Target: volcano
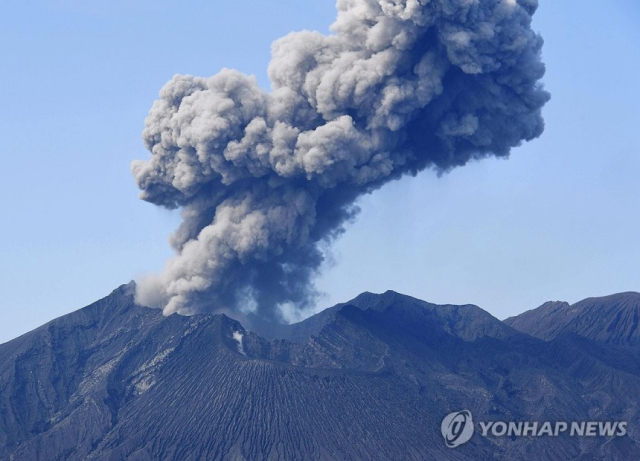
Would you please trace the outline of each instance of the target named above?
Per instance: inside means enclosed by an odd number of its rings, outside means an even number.
[[[640,352],[637,327],[640,293],[629,293],[589,299],[573,305],[556,301],[502,322],[475,305],[436,305],[390,291],[380,294],[365,293],[294,325],[276,325],[249,318],[250,329],[225,315],[163,316],[160,311],[135,305],[132,283],[120,287],[103,299],[0,346],[0,459],[19,460],[195,460],[206,459],[243,460],[596,459],[617,460],[640,459],[640,419],[638,409],[640,382]],[[447,448],[440,431],[440,422],[449,413],[467,408],[480,421],[628,421],[626,437],[490,437],[477,432],[469,442],[455,449]]]

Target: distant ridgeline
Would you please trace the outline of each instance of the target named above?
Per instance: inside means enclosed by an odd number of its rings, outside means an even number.
[[[586,300],[576,304],[551,303],[502,322],[476,306],[438,306],[392,292],[379,295],[366,293],[290,327],[253,320],[253,333],[225,315],[163,316],[160,311],[134,305],[131,285],[118,288],[109,296],[85,308],[51,322],[0,347],[0,459],[35,460],[280,459],[284,460],[425,459],[640,459],[638,403],[640,360],[637,325],[640,297],[636,292]],[[478,421],[627,421],[626,436],[573,437],[564,433],[554,437],[495,437],[490,428],[484,435],[479,424],[468,442],[451,450],[440,429],[443,417],[464,409]]]

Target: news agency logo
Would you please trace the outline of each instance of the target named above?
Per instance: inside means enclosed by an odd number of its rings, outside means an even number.
[[[444,418],[441,424],[441,431],[446,444],[449,448],[455,448],[469,441],[472,437],[474,433],[474,425],[471,412],[467,410],[462,410],[462,411],[451,413]]]
[[[617,421],[561,422],[543,422],[525,421],[515,422],[491,421],[489,422],[479,422],[479,429],[483,437],[541,437],[545,436],[554,437],[565,435],[572,437],[622,437],[627,435],[627,422]],[[474,434],[475,430],[473,418],[471,412],[466,410],[451,413],[444,418],[441,424],[441,432],[446,444],[450,448],[456,448],[468,442]]]

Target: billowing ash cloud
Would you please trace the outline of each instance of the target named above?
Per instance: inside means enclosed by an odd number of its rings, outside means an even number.
[[[152,158],[131,165],[142,199],[167,208],[182,208],[183,222],[170,240],[177,253],[160,274],[141,281],[136,295],[139,303],[164,309],[165,314],[255,306],[261,315],[277,319],[282,305],[304,308],[314,301],[313,279],[323,260],[322,247],[343,232],[343,224],[357,213],[354,200],[394,179],[429,168],[442,172],[489,155],[508,157],[511,148],[539,136],[544,129],[540,110],[550,97],[538,83],[545,72],[540,57],[542,39],[530,27],[538,0],[337,0],[338,17],[329,36],[307,31],[293,33],[275,42],[269,71],[273,91],[263,92],[255,78],[227,68],[210,78],[177,75],[165,85],[149,114],[143,136]]]

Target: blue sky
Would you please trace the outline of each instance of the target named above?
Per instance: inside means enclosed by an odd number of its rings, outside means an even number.
[[[106,295],[115,287],[145,273],[160,270],[170,251],[166,238],[179,222],[177,215],[138,200],[129,165],[132,160],[147,157],[140,136],[146,114],[163,84],[176,72],[208,76],[227,66],[255,75],[266,89],[270,42],[292,30],[311,29],[326,32],[335,15],[333,0],[245,0],[244,2],[75,0],[24,2],[9,0],[0,3],[0,133],[4,176],[0,188],[4,200],[0,238],[0,343]],[[553,98],[544,111],[547,129],[543,137],[514,151],[511,159],[480,161],[439,178],[429,172],[391,184],[360,201],[362,214],[334,248],[334,258],[317,285],[328,294],[319,308],[345,301],[363,291],[395,290],[437,303],[475,303],[502,319],[552,299],[570,301],[627,290],[640,291],[640,90],[637,83],[640,70],[640,6],[632,0],[615,0],[605,4],[591,0],[542,1],[533,26],[545,37],[546,86]]]

